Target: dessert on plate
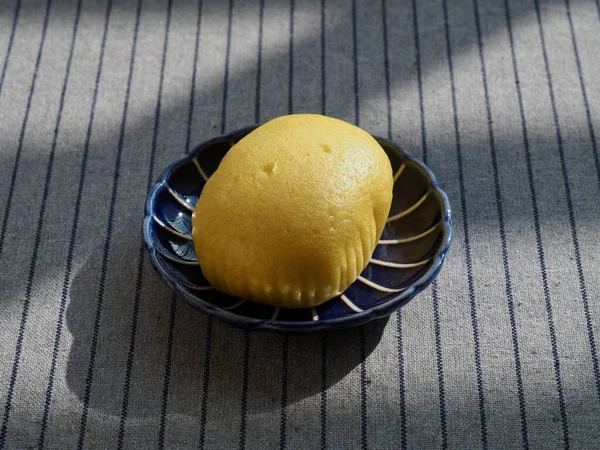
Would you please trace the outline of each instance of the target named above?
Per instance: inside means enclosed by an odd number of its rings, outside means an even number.
[[[255,129],[231,148],[203,189],[192,218],[194,247],[204,276],[218,290],[227,294],[262,303],[289,308],[303,308],[318,305],[341,294],[352,284],[367,265],[381,235],[389,213],[392,198],[393,178],[390,162],[384,150],[370,134],[360,128],[340,120],[316,114],[295,114],[276,118]]]

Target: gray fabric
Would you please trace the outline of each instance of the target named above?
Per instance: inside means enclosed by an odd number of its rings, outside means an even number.
[[[505,1],[501,0],[413,1],[274,0],[186,1],[143,0],[136,29],[138,2],[111,0],[76,0],[12,0],[0,2],[0,276],[0,448],[313,448],[600,449],[600,377],[597,352],[600,312],[599,166],[596,137],[600,123],[600,58],[600,5],[592,0]],[[438,282],[388,319],[343,332],[297,336],[248,333],[211,320],[175,298],[152,271],[141,247],[140,227],[147,187],[169,163],[201,140],[289,112],[321,112],[355,122],[375,134],[392,137],[432,166],[449,195],[454,213],[455,239]],[[104,50],[103,35],[109,4],[110,11]]]

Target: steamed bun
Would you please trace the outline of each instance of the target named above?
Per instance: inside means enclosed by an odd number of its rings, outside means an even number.
[[[255,129],[231,148],[205,186],[193,214],[193,242],[204,276],[218,291],[262,303],[291,308],[315,306],[343,293],[365,268],[381,235],[389,213],[392,197],[393,177],[390,162],[383,149],[370,134],[344,121],[320,115],[298,114],[276,118]]]

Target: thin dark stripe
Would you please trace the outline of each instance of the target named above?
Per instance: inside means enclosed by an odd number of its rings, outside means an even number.
[[[170,306],[169,334],[168,334],[166,358],[164,379],[162,395],[160,419],[158,438],[158,448],[161,450],[165,448],[165,437],[166,421],[168,406],[168,399],[170,384],[170,378],[172,363],[172,355],[177,304],[177,297],[173,294],[171,298]]]
[[[426,164],[428,157],[427,147],[426,130],[425,119],[424,100],[422,76],[421,60],[420,43],[418,25],[417,5],[416,0],[412,0],[413,24],[413,32],[415,44],[415,60],[417,73],[419,108],[420,123],[421,129],[421,140],[423,159]]]
[[[538,1],[534,0],[541,42],[548,87],[554,122],[560,162],[567,205],[571,232],[582,300],[591,355],[592,363],[592,367],[596,384],[597,394],[600,400],[600,371],[594,335],[593,327],[590,314],[587,290],[582,265],[578,234],[575,219],[568,170],[566,164],[562,135],[559,122],[553,86],[552,78],[549,66],[541,15]]]
[[[366,346],[364,332],[364,328],[360,328],[360,355],[361,359],[360,368],[360,399],[361,421],[361,447],[363,450],[368,448],[368,434],[367,411],[367,392],[366,387],[367,383],[366,376]],[[360,107],[359,90],[358,67],[357,21],[356,18],[356,0],[352,0],[352,25],[353,47],[353,72],[354,84],[355,106],[355,125],[359,127],[360,121]]]
[[[321,112],[324,116],[326,113],[326,0],[321,0]]]
[[[244,334],[244,351],[243,364],[242,385],[240,415],[240,421],[239,442],[238,446],[240,450],[244,449],[246,445],[247,417],[248,389],[249,381],[250,335],[247,329]],[[262,54],[263,25],[264,11],[264,0],[261,0],[259,7],[259,29],[258,38],[257,61],[256,87],[255,92],[255,123],[259,123],[260,117],[260,98],[261,76]]]
[[[125,378],[117,444],[119,449],[123,448],[125,425],[127,420],[130,392],[130,387],[133,368],[141,294],[143,283],[143,277],[145,258],[145,244],[141,241],[138,253],[138,263],[136,279],[136,286],[133,309]],[[146,190],[150,190],[154,177],[154,170],[162,103],[162,98],[166,60],[168,49],[168,40],[172,11],[172,0],[168,1],[166,19],[158,89],[156,102],[147,181]],[[166,415],[167,398],[163,396],[161,409],[161,418],[159,432],[159,447],[164,446],[164,423],[165,417],[162,416],[162,408]],[[168,394],[168,388],[170,373],[170,358],[167,356],[165,371],[165,379],[163,383],[163,394]],[[174,300],[171,300],[171,314],[173,314]],[[169,335],[172,336],[173,330],[170,326]],[[170,349],[166,353],[170,355]]]
[[[406,397],[404,357],[403,347],[402,316],[401,312],[399,309],[396,314],[397,330],[397,346],[399,390],[399,401],[400,437],[400,449],[406,449],[407,447],[406,412]]]
[[[366,376],[366,348],[364,332],[364,328],[360,328],[360,355],[361,359],[360,368],[360,400],[361,422],[361,449],[368,449],[367,399],[367,394],[366,387],[367,383]],[[355,125],[359,127],[360,119],[360,106],[359,91],[358,68],[357,28],[356,11],[356,0],[352,0],[352,25],[353,47],[353,72],[354,84],[355,106]]]
[[[320,446],[321,450],[327,449],[327,336],[327,332],[323,331],[322,335],[321,360],[321,388],[320,411]],[[326,115],[326,0],[321,0],[321,114]]]
[[[354,122],[356,126],[360,126],[360,116],[359,93],[358,68],[358,60],[357,37],[356,3],[356,0],[352,0],[352,41],[353,45],[352,49],[353,53],[353,72],[354,86],[355,108],[355,115]]]
[[[176,318],[176,308],[177,296],[173,294],[171,300],[171,307],[168,336],[168,342],[165,366],[165,374],[163,384],[163,390],[161,412],[161,432],[159,432],[159,447],[164,448],[166,417],[168,406],[168,396],[170,384],[170,378],[172,363],[172,349],[175,332]],[[195,90],[197,70],[197,65],[201,27],[202,7],[202,0],[199,0],[198,4],[196,26],[196,35],[194,49],[193,66],[191,80],[190,96],[185,148],[184,153],[189,153],[191,145],[191,131],[194,109]],[[168,34],[168,27],[164,38],[167,39]],[[169,9],[169,21],[170,19],[171,9]]]
[[[397,332],[397,347],[398,369],[399,402],[400,436],[400,449],[406,449],[406,406],[404,360],[403,350],[402,327],[401,323],[402,319],[401,309],[396,312]],[[384,63],[385,82],[387,109],[387,135],[388,139],[392,139],[392,119],[391,96],[389,53],[387,22],[387,9],[386,0],[382,0],[382,15],[383,37]]]
[[[294,79],[293,75],[294,65],[294,55],[293,51],[294,45],[294,20],[295,2],[294,0],[290,0],[290,20],[289,24],[290,28],[289,35],[289,66],[288,70],[289,76],[288,104],[288,109],[291,115],[293,109],[293,83]]]
[[[511,336],[513,348],[521,427],[521,436],[524,450],[529,448],[527,419],[523,380],[516,320],[507,246],[502,197],[499,176],[494,132],[493,127],[488,85],[479,12],[477,0],[473,0],[476,30],[477,31],[479,55],[488,127],[493,177],[501,245],[501,251],[505,280],[505,289],[511,329]]]
[[[42,53],[43,51],[52,0],[48,0],[44,20],[42,34],[39,47],[33,76],[27,103],[25,115],[22,126],[19,139],[17,152],[13,169],[7,202],[4,213],[2,228],[0,232],[0,257],[2,252],[7,223],[10,210],[21,153],[31,105],[34,92]],[[23,306],[21,321],[16,343],[13,361],[14,361],[9,383],[3,420],[0,430],[0,448],[4,447],[12,401],[22,347],[24,332],[29,309],[29,299],[31,292],[31,287],[32,281],[28,280],[26,296]],[[35,264],[35,257],[32,263]]]
[[[227,40],[226,45],[225,64],[224,73],[223,96],[222,101],[221,134],[225,133],[226,127],[226,117],[227,107],[228,87],[229,69],[230,59],[231,39],[232,29],[233,5],[233,0],[229,0],[228,15]]]
[[[67,299],[71,282],[72,266],[80,214],[87,163],[92,132],[99,86],[101,77],[109,22],[112,6],[112,0],[108,0],[103,32],[100,49],[99,59],[91,105],[80,171],[80,176],[70,237],[59,309],[59,313],[57,321],[52,357],[45,397],[41,428],[38,444],[39,449],[44,448],[45,438],[51,405],[58,355],[62,334]]]
[[[132,320],[130,336],[130,342],[128,350],[125,378],[125,383],[121,408],[121,412],[119,425],[119,429],[117,437],[117,448],[122,450],[124,441],[125,426],[128,413],[130,390],[130,384],[133,366],[133,354],[134,352],[137,328],[137,323],[139,312],[139,301],[142,282],[143,262],[143,255],[138,255],[138,273],[136,279],[136,295],[134,301],[134,306],[132,316]]]
[[[361,360],[360,369],[360,388],[361,400],[360,404],[361,414],[361,448],[365,450],[368,448],[368,438],[367,415],[367,385],[366,362],[367,357],[366,352],[365,334],[364,327],[360,327],[360,356]]]
[[[200,423],[199,450],[203,450],[205,447],[206,427],[207,421],[208,399],[210,376],[210,365],[212,345],[213,316],[209,316],[207,319],[207,329],[205,341],[205,352],[202,389],[202,397],[200,415]]]
[[[529,188],[532,201],[532,206],[538,256],[541,272],[542,281],[553,359],[553,363],[555,374],[561,419],[562,429],[565,442],[565,448],[569,449],[569,434],[564,395],[562,384],[560,365],[552,308],[549,291],[548,280],[541,230],[536,192],[534,182],[533,172],[527,127],[517,65],[508,0],[505,0],[505,7],[507,28],[511,53],[512,63],[520,115],[521,121]]]
[[[600,188],[600,161],[598,153],[597,143],[595,135],[595,131],[593,125],[587,91],[582,71],[581,63],[575,31],[572,18],[569,0],[565,0],[566,11],[569,24],[572,41],[573,51],[575,59],[580,86],[584,104],[588,129],[592,146],[594,161],[599,188]]]
[[[392,121],[391,98],[390,68],[389,59],[388,33],[387,28],[387,13],[386,0],[382,0],[382,20],[383,42],[384,64],[385,86],[386,93],[387,125],[387,135],[388,139],[392,139]]]
[[[283,450],[286,448],[287,431],[287,409],[288,387],[288,350],[289,344],[288,335],[284,333],[282,347],[282,389],[280,415],[280,433],[279,448]]]
[[[213,317],[209,316],[207,322],[207,331],[205,353],[201,408],[200,427],[199,449],[204,449],[205,444],[208,404],[208,400],[210,376],[210,363],[212,344],[212,339]],[[233,0],[229,0],[228,25],[226,41],[226,52],[223,86],[222,112],[221,133],[224,133],[226,129],[226,111],[229,75],[229,63],[231,43],[233,8]]]
[[[0,230],[0,257],[1,257],[5,240],[5,236],[12,205],[12,199],[16,182],[16,178],[19,168],[24,139],[28,122],[32,100],[35,90],[39,68],[44,47],[50,12],[52,4],[52,0],[48,0],[45,13],[41,36],[29,93],[24,117],[19,137],[16,155],[12,173],[2,222],[2,226]],[[0,430],[0,444],[2,441],[2,433]]]
[[[161,423],[162,434],[159,432],[159,445],[164,447],[164,425],[166,421],[167,404],[170,381],[170,375],[172,364],[172,349],[175,332],[176,318],[176,305],[177,299],[174,293],[171,299],[171,307],[168,337],[168,343],[165,367],[165,376],[163,384]],[[198,4],[196,26],[196,34],[194,48],[193,64],[191,80],[190,95],[187,129],[186,134],[185,153],[189,153],[191,146],[191,130],[193,118],[196,82],[197,68],[201,27],[202,9],[202,0],[199,0]]]
[[[242,384],[241,403],[240,422],[239,449],[242,450],[246,447],[247,410],[249,378],[250,335],[247,329],[244,334],[244,352],[243,367]],[[262,54],[263,27],[264,9],[264,0],[260,0],[259,11],[259,27],[258,40],[257,63],[256,88],[255,93],[255,123],[259,124],[260,116],[260,98],[261,76]]]
[[[436,360],[438,375],[438,384],[440,408],[440,425],[442,433],[442,444],[445,449],[448,445],[447,438],[447,426],[445,396],[445,387],[443,375],[443,363],[440,333],[439,310],[439,301],[437,279],[432,282],[432,298],[434,317],[434,328],[436,351]],[[416,0],[412,0],[413,24],[413,33],[415,44],[415,58],[417,74],[420,124],[421,128],[421,142],[423,159],[426,164],[428,160],[428,153],[423,89],[420,42],[418,24],[418,16]],[[406,426],[406,419],[404,416],[404,425],[401,431],[401,441],[404,449],[407,445]],[[400,354],[402,341],[399,339],[398,344]],[[401,317],[398,317],[398,325],[401,326]],[[400,355],[399,358],[399,369],[404,366],[400,364]],[[400,394],[403,395],[402,389]]]
[[[250,334],[247,329],[244,334],[244,348],[243,371],[241,403],[240,435],[239,442],[239,449],[242,450],[245,448],[246,442],[247,411],[248,392],[249,376],[249,366],[250,344]]]
[[[196,80],[197,72],[197,65],[199,50],[200,35],[201,29],[202,7],[202,0],[199,0],[197,12],[196,31],[193,62],[193,67],[191,81],[190,96],[187,127],[185,150],[187,154],[191,149],[191,133],[195,103]]]
[[[435,345],[436,349],[436,360],[438,379],[440,418],[442,444],[442,449],[448,449],[447,416],[445,394],[445,387],[442,350],[441,336],[439,314],[439,303],[438,290],[437,283],[432,285],[433,312],[434,320]]]
[[[258,34],[257,66],[256,83],[255,110],[255,122],[256,124],[260,123],[261,93],[261,85],[262,63],[262,56],[263,34],[264,10],[264,0],[260,0],[259,9],[259,18],[258,23],[259,27]]]
[[[320,437],[320,446],[321,450],[325,450],[327,446],[327,390],[327,332],[322,332],[321,365],[321,384],[320,419],[321,430]]]
[[[192,121],[194,114],[194,101],[196,93],[196,76],[198,72],[198,51],[200,44],[200,38],[202,19],[202,0],[198,1],[198,13],[196,19],[196,40],[194,44],[194,62],[192,70],[192,77],[190,91],[190,101],[185,148],[186,153],[189,153],[191,149],[191,143]],[[207,331],[206,341],[208,350],[206,356],[204,376],[208,381],[210,356],[210,345],[212,337],[212,319],[210,319],[208,324],[209,328]],[[206,428],[206,401],[208,389],[208,384],[206,384],[205,392],[202,402],[202,417],[201,434]],[[204,446],[204,436],[201,436],[200,446]],[[173,334],[175,334],[175,321],[173,321]],[[169,326],[169,333],[171,333],[171,326]]]
[[[12,26],[4,62],[2,72],[0,76],[0,96],[2,92],[2,89],[6,74],[8,65],[10,58],[12,50],[17,24],[19,19],[19,15],[21,6],[21,0],[17,0],[16,3]]]
[[[202,0],[198,1],[198,12],[196,18],[196,39],[194,43],[194,60],[192,70],[192,75],[190,91],[190,97],[185,147],[185,152],[189,153],[191,149],[191,145],[192,123],[194,115],[194,102],[196,94],[196,78],[198,71],[198,55],[200,44],[200,38],[202,19]],[[202,412],[203,410],[204,425],[200,426],[202,430],[206,428],[206,393],[202,400],[203,405]],[[210,330],[207,330],[207,348],[210,349],[210,341],[212,338],[212,320],[209,323]],[[169,337],[171,334],[175,335],[175,319],[169,323]],[[207,354],[209,358],[205,368],[204,375],[208,380],[208,362],[210,362],[210,350]],[[170,365],[171,358],[169,354],[167,361]],[[203,436],[200,445],[203,445],[204,439]],[[208,384],[206,384],[206,391],[208,391]],[[164,381],[167,382],[167,376]]]
[[[126,422],[131,376],[134,358],[141,292],[143,282],[144,256],[144,245],[142,241],[138,254],[138,273],[136,279],[136,290],[134,298],[134,306],[130,338],[130,346],[128,352],[127,371],[122,408],[122,414],[120,422],[120,431]],[[166,61],[168,50],[168,41],[172,12],[172,0],[168,0],[167,15],[165,27],[162,58],[157,98],[149,167],[147,182],[147,192],[150,188],[154,177],[155,160],[162,105],[162,99]],[[171,298],[169,327],[165,360],[165,367],[158,437],[158,449],[164,449],[166,418],[168,407],[168,396],[170,384],[171,365],[174,329],[176,314],[176,297],[174,293]],[[124,398],[127,391],[127,400]]]
[[[447,419],[443,365],[443,360],[439,314],[439,300],[437,279],[432,282],[432,299],[434,322],[434,331],[436,354],[436,363],[438,378],[438,389],[440,416],[440,423],[442,443],[442,448],[448,449]],[[427,147],[424,102],[420,53],[420,45],[418,27],[418,21],[416,0],[413,0],[413,24],[415,43],[415,56],[417,68],[418,89],[420,108],[421,133],[423,153],[423,158],[426,163],[428,156]],[[444,2],[444,18],[446,24],[447,14],[446,5]],[[449,46],[449,36],[447,33],[446,38],[448,48],[448,56],[450,53]],[[451,61],[449,56],[448,57],[449,65],[451,68]]]
[[[114,214],[120,176],[120,168],[125,136],[125,132],[127,121],[127,117],[131,87],[134,68],[138,34],[141,14],[142,0],[138,0],[136,14],[136,20],[134,28],[132,47],[122,117],[114,169],[106,233],[104,243],[100,281],[97,300],[90,353],[90,359],[85,382],[85,386],[83,406],[78,439],[77,448],[82,449],[84,444],[94,371],[94,367],[97,348],[100,323],[107,274],[108,262],[112,238],[112,234],[114,225]]]
[[[485,402],[483,386],[483,378],[481,362],[479,334],[477,316],[474,288],[470,238],[466,197],[463,164],[456,96],[451,44],[448,17],[447,1],[443,0],[443,8],[445,36],[447,47],[447,56],[450,80],[451,84],[451,95],[454,125],[460,192],[460,199],[464,234],[465,256],[472,327],[473,331],[474,349],[474,354],[478,395],[478,403],[480,418],[482,448],[487,449],[487,428],[485,412]],[[434,296],[437,297],[437,285],[434,285]],[[438,299],[434,298],[434,306]],[[436,320],[436,327],[439,326],[437,319]]]
[[[281,382],[282,390],[280,410],[280,432],[279,449],[285,449],[287,442],[287,420],[288,386],[288,365],[289,339],[287,334],[283,335],[282,352],[282,380]],[[288,110],[288,114],[293,114],[293,68],[293,44],[294,0],[290,0],[290,23],[289,46],[289,59]]]

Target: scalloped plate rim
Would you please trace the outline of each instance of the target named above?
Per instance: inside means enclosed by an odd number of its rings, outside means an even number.
[[[143,223],[143,236],[145,245],[151,258],[152,267],[175,293],[192,307],[232,325],[243,328],[261,330],[291,332],[308,332],[348,328],[362,325],[372,320],[387,317],[407,303],[426,288],[434,280],[441,270],[452,240],[453,230],[451,208],[447,194],[442,190],[436,177],[429,167],[419,159],[408,152],[393,140],[373,135],[376,140],[385,142],[401,154],[404,159],[419,166],[430,180],[432,189],[440,194],[444,208],[443,227],[444,238],[431,267],[406,289],[386,301],[360,312],[338,318],[315,321],[308,320],[299,322],[245,317],[220,308],[202,299],[201,295],[193,295],[172,279],[157,262],[157,250],[151,245],[150,229],[153,213],[153,205],[156,200],[156,195],[174,169],[187,161],[195,158],[201,149],[207,148],[212,142],[232,140],[237,135],[250,132],[259,125],[255,125],[242,128],[200,143],[184,156],[174,161],[163,170],[158,180],[149,191],[145,204],[145,215]]]

